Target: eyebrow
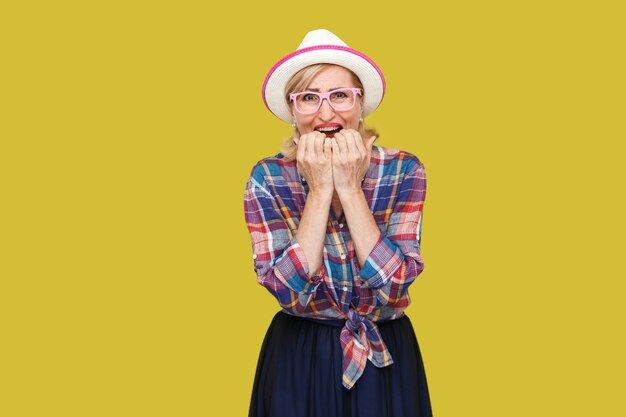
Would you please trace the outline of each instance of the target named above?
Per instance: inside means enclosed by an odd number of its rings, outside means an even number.
[[[306,91],[317,92],[318,92],[321,90],[317,88],[308,88],[307,86]],[[332,88],[329,90],[327,91],[334,91],[334,90],[347,88],[349,87],[334,87],[336,88]]]

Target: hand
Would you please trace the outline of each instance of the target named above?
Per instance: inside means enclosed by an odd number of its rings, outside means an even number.
[[[297,149],[297,167],[299,172],[308,183],[310,192],[332,193],[333,189],[332,156],[331,144],[324,134],[320,132],[315,131],[303,135],[298,139],[294,139]]]
[[[332,145],[332,164],[334,188],[338,193],[343,192],[360,191],[362,181],[369,168],[370,161],[373,144],[377,137],[373,135],[365,144],[358,131],[351,129],[344,129],[337,133],[331,141]]]

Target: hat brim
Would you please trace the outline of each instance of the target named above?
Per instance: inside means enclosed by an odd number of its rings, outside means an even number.
[[[321,63],[328,63],[342,66],[354,72],[360,80],[365,91],[364,111],[363,115],[366,116],[375,110],[379,105],[384,97],[386,85],[382,72],[376,64],[367,56],[351,48],[337,45],[321,45],[301,49],[284,57],[271,68],[265,79],[262,89],[262,95],[266,106],[275,116],[291,124],[292,115],[285,99],[285,87],[288,81],[299,71],[308,66]]]

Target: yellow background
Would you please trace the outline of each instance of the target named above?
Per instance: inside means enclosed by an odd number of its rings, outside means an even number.
[[[266,111],[259,95],[264,76],[274,62],[295,49],[308,29],[327,28],[378,62],[387,77],[388,91],[380,109],[366,121],[383,133],[378,144],[416,153],[426,165],[429,186],[424,214],[423,253],[426,269],[411,289],[413,303],[408,310],[423,352],[435,416],[624,416],[624,238],[624,14],[617,1],[479,1],[397,2],[283,2],[251,4],[175,1],[13,2],[0,5],[0,208],[0,340],[0,416],[246,416],[261,340],[278,306],[268,292],[256,283],[242,205],[243,189],[253,163],[276,152],[291,128]]]

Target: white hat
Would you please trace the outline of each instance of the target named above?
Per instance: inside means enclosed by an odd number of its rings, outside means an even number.
[[[292,123],[292,115],[290,109],[285,100],[285,87],[288,81],[300,70],[313,64],[328,63],[342,66],[352,71],[359,79],[363,85],[365,96],[363,117],[369,115],[378,107],[382,100],[385,92],[385,80],[382,72],[376,64],[368,57],[362,53],[350,48],[338,37],[326,29],[319,29],[307,33],[297,50],[281,59],[271,68],[266,77],[262,89],[262,95],[267,108],[275,115],[288,123]]]

